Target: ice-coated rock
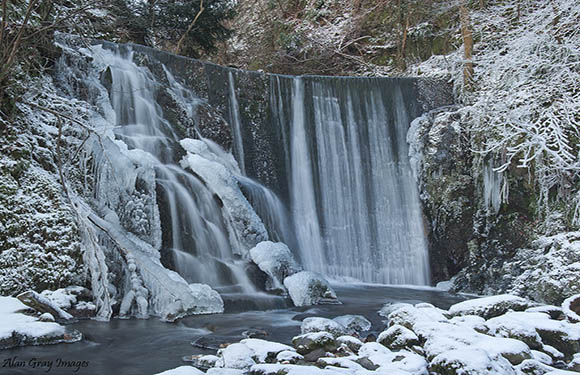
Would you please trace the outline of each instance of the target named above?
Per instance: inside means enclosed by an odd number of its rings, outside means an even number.
[[[302,270],[300,266],[296,261],[289,248],[283,243],[279,242],[275,243],[270,241],[263,241],[250,250],[250,256],[252,260],[261,270],[267,274],[269,278],[267,282],[266,288],[270,290],[279,289],[284,289],[283,283],[285,278],[294,274]]]
[[[346,327],[334,320],[320,317],[310,317],[303,320],[301,327],[301,332],[302,334],[318,332],[328,332],[336,338],[345,335],[349,333]]]
[[[346,328],[348,334],[358,334],[362,332],[370,330],[372,325],[370,321],[361,315],[344,315],[333,318],[334,321],[340,324]]]
[[[458,303],[449,308],[449,312],[453,315],[477,315],[487,319],[499,316],[506,313],[511,310],[516,311],[523,311],[529,308],[538,305],[523,298],[514,295],[504,294],[503,295],[499,295],[469,300]]]
[[[301,271],[284,279],[284,285],[287,289],[290,296],[295,306],[302,306],[315,305],[324,302],[337,302],[337,297],[334,291],[330,286],[327,280],[321,275],[317,273],[308,271]]]
[[[182,168],[188,168],[198,175],[205,183],[210,190],[215,193],[222,203],[222,212],[229,234],[230,243],[234,245],[232,250],[237,254],[247,258],[249,250],[268,238],[267,232],[261,220],[255,212],[241,191],[237,181],[231,171],[222,164],[215,161],[209,160],[197,154],[188,153],[181,161]]]
[[[383,345],[391,349],[402,349],[406,347],[410,348],[415,345],[419,345],[419,340],[417,336],[414,332],[407,328],[401,325],[395,324],[384,331],[378,336],[377,341]]]

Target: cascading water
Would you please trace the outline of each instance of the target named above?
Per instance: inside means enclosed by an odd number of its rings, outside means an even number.
[[[289,172],[290,202],[300,257],[306,268],[334,277],[348,277],[370,282],[401,284],[427,284],[429,279],[427,249],[419,199],[416,184],[413,178],[407,154],[406,134],[410,121],[401,87],[396,80],[310,77],[292,79],[285,77],[272,76],[273,95],[281,96],[270,101],[278,107],[287,102],[283,96],[292,95],[291,112],[279,107],[273,110],[281,124],[287,128],[282,132],[287,135],[289,146],[284,148]]]
[[[234,259],[232,245],[229,240],[227,224],[223,222],[221,208],[214,199],[214,195],[200,179],[177,164],[179,145],[178,138],[169,122],[164,118],[162,110],[156,100],[157,81],[147,69],[138,66],[134,63],[131,51],[127,55],[99,49],[98,56],[102,64],[106,65],[110,80],[109,97],[116,120],[114,132],[116,137],[124,142],[131,150],[140,150],[145,158],[150,159],[155,171],[155,176],[162,217],[167,219],[161,221],[163,232],[163,247],[172,254],[174,267],[189,283],[204,283],[217,287],[237,284],[243,292],[255,292],[255,288],[249,279],[241,261]],[[191,105],[195,105],[197,101],[187,100],[192,94],[185,95],[184,88],[179,86],[171,74],[164,70],[174,94]],[[217,153],[218,146],[209,140],[205,140],[207,148]],[[186,112],[194,112],[191,108]]]
[[[196,86],[196,94],[185,85],[195,87],[196,81],[185,81],[179,64],[201,64],[193,60],[175,61],[176,57],[137,47],[139,58],[134,59],[132,49],[111,45],[91,47],[84,52],[97,68],[87,85],[99,94],[92,100],[96,108],[95,121],[106,132],[105,142],[96,142],[92,150],[96,181],[94,194],[101,225],[112,233],[117,227],[124,231],[128,241],[148,243],[138,253],[151,254],[154,263],[159,264],[159,253],[172,255],[163,261],[178,272],[186,283],[205,283],[228,292],[233,284],[246,293],[256,291],[246,272],[250,248],[267,238],[287,243],[306,268],[332,277],[352,278],[369,282],[403,284],[427,284],[428,278],[427,249],[419,199],[407,154],[406,134],[410,119],[418,115],[417,102],[411,81],[390,79],[302,77],[250,74],[221,67],[201,65],[207,82]],[[175,119],[179,110],[189,120],[187,131],[198,139],[180,139],[184,130],[167,118]],[[233,148],[239,162],[214,142]],[[152,68],[140,67],[134,60],[149,61]],[[160,107],[169,98],[178,109]],[[140,258],[143,264],[153,271],[157,268]],[[133,282],[133,291],[136,296],[141,287]],[[230,118],[230,124],[223,123],[223,117]]]

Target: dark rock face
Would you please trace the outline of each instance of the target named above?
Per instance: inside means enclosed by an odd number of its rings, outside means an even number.
[[[468,243],[473,237],[473,222],[475,195],[475,188],[471,170],[472,158],[469,152],[469,145],[461,132],[460,115],[451,108],[440,111],[436,110],[423,117],[416,138],[422,149],[422,166],[419,179],[420,193],[424,208],[424,213],[429,224],[430,261],[432,281],[436,282],[449,279],[466,265],[468,253]]]
[[[510,289],[510,279],[505,277],[504,264],[515,256],[518,249],[528,247],[534,234],[533,217],[533,208],[536,197],[532,186],[521,171],[511,169],[502,175],[492,171],[490,166],[501,164],[473,151],[479,148],[480,140],[472,139],[466,127],[465,114],[459,107],[443,107],[432,111],[418,119],[410,131],[411,151],[419,153],[417,169],[421,200],[424,206],[424,213],[429,225],[429,235],[431,274],[433,283],[457,276],[454,283],[456,290],[467,290],[479,293],[503,292]],[[494,173],[495,178],[506,180],[501,182],[509,185],[509,201],[500,200],[494,205],[486,197],[484,173]]]

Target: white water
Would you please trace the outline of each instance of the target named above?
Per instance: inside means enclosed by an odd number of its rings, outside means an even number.
[[[291,163],[291,211],[301,258],[305,268],[320,271],[324,270],[324,252],[317,211],[313,181],[312,164],[308,147],[305,127],[304,86],[301,78],[295,78],[293,82],[292,115],[291,140],[290,139],[291,151],[290,157]]]
[[[237,99],[235,88],[235,84],[234,77],[231,70],[228,73],[229,96],[230,102],[230,119],[232,128],[233,138],[235,146],[235,150],[237,154],[237,158],[240,169],[244,176],[246,174],[245,169],[245,162],[243,142],[239,106]]]
[[[427,284],[429,280],[427,247],[419,197],[408,159],[406,133],[410,122],[400,87],[387,81],[294,78],[292,84],[292,115],[289,123],[290,151],[286,156],[290,166],[290,188],[291,212],[301,259],[305,268],[317,271],[332,277],[353,278],[367,282],[394,284]],[[271,102],[282,104],[285,100],[281,97]],[[309,87],[309,96],[305,95],[305,84]],[[279,86],[281,78],[275,78]]]
[[[236,284],[245,292],[253,292],[255,288],[249,279],[242,264],[234,261],[233,250],[227,235],[228,231],[222,217],[222,211],[213,198],[213,193],[195,176],[178,165],[176,151],[180,149],[177,136],[163,114],[162,110],[156,101],[157,82],[147,69],[136,65],[132,60],[132,54],[124,55],[100,49],[99,56],[102,64],[108,67],[111,79],[111,86],[109,90],[110,102],[116,118],[115,136],[126,144],[132,152],[140,152],[142,160],[149,160],[155,172],[155,182],[161,210],[161,217],[165,218],[161,224],[164,232],[163,247],[172,254],[175,269],[190,283],[198,282],[216,286]],[[188,106],[188,116],[192,113],[199,100],[190,100],[195,96],[190,92],[184,93],[184,90],[165,69],[173,94]],[[122,175],[126,173],[123,165],[116,164],[116,173]],[[209,142],[210,149],[218,146]]]

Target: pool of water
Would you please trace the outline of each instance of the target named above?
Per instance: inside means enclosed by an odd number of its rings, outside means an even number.
[[[451,294],[433,289],[361,284],[333,285],[342,305],[325,305],[299,308],[286,306],[283,302],[277,301],[273,310],[239,311],[245,306],[252,308],[257,305],[242,302],[246,299],[242,298],[240,303],[229,303],[225,314],[193,316],[182,319],[176,323],[164,323],[154,318],[147,320],[132,319],[128,320],[115,319],[109,322],[85,320],[70,325],[83,333],[84,339],[79,343],[23,347],[0,351],[0,369],[0,374],[109,374],[138,375],[153,374],[185,364],[182,357],[200,353],[214,354],[215,350],[194,346],[192,342],[204,346],[215,347],[222,343],[234,342],[244,338],[244,331],[255,330],[265,333],[265,339],[289,344],[292,337],[300,334],[300,320],[307,316],[333,317],[346,314],[360,314],[368,318],[373,324],[372,330],[379,332],[384,328],[384,319],[376,313],[387,302],[405,302],[412,303],[427,302],[444,309],[468,297]],[[24,367],[1,367],[8,359],[14,363],[25,363]]]

